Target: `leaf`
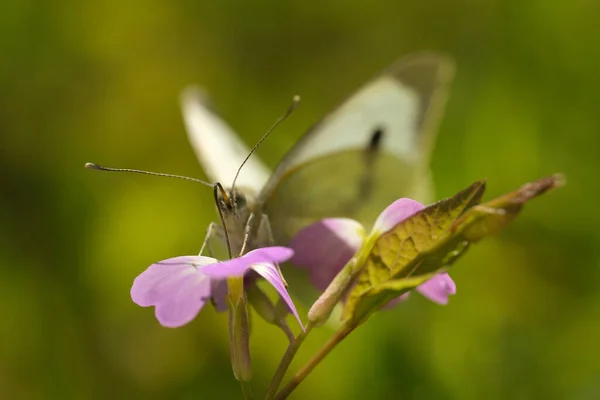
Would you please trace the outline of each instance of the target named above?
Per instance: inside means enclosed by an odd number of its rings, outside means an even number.
[[[453,227],[454,232],[461,233],[468,240],[472,242],[476,242],[484,237],[493,235],[505,226],[516,217],[524,204],[533,198],[538,196],[546,192],[551,189],[565,185],[565,180],[562,175],[557,174],[524,185],[517,190],[494,199],[471,209],[471,210],[456,221]]]
[[[450,229],[455,220],[467,209],[479,203],[485,189],[485,181],[480,181],[473,184],[453,197],[434,204],[422,210],[377,238],[367,257],[355,284],[347,298],[344,315],[346,318],[354,314],[356,302],[377,286],[393,279],[408,277],[412,271],[406,269],[418,255],[427,251],[450,233]]]
[[[526,202],[550,189],[562,185],[562,177],[555,175],[525,185],[516,191],[509,193],[483,204],[478,204],[486,187],[484,181],[477,182],[452,197],[429,206],[399,224],[376,239],[370,251],[364,258],[364,265],[355,285],[348,295],[344,311],[344,318],[356,324],[364,322],[368,317],[392,299],[423,283],[454,263],[468,248],[470,244],[495,233],[505,226],[515,217]]]

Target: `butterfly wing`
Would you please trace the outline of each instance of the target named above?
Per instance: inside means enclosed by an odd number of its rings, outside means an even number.
[[[369,82],[313,128],[298,142],[280,163],[258,198],[271,223],[271,228],[278,244],[286,244],[300,228],[325,217],[342,217],[353,218],[368,227],[384,208],[399,197],[410,197],[425,202],[430,186],[428,162],[434,141],[437,125],[445,103],[447,89],[452,78],[454,69],[452,61],[442,55],[425,53],[399,60],[377,77]]]
[[[228,125],[207,107],[204,97],[199,89],[195,87],[188,87],[181,93],[181,103],[184,120],[189,139],[206,174],[212,181],[221,183],[227,187],[231,186],[238,169],[250,152],[248,148]],[[270,172],[257,157],[253,156],[246,163],[242,169],[236,183],[236,187],[250,189],[258,194],[268,180]]]

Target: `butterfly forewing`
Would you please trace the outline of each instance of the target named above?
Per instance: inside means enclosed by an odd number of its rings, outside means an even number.
[[[184,121],[190,142],[206,175],[214,182],[219,182],[226,187],[230,187],[240,166],[251,150],[219,116],[210,110],[202,93],[199,88],[190,86],[181,93],[181,104]],[[270,172],[257,157],[253,157],[248,160],[239,174],[236,186],[247,189],[258,194],[268,180]]]
[[[329,217],[354,218],[368,227],[384,208],[399,197],[411,197],[425,202],[430,183],[428,168],[428,160],[445,100],[447,87],[452,77],[453,65],[446,57],[433,54],[422,54],[400,60],[382,74],[369,82],[307,133],[281,161],[258,198],[264,212],[268,214],[277,244],[286,244],[299,229],[322,218]]]

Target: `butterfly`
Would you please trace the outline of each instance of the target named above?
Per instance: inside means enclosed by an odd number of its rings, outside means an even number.
[[[425,203],[432,195],[429,161],[454,71],[454,64],[447,56],[434,53],[419,53],[400,59],[369,81],[304,134],[283,158],[272,173],[255,155],[248,159],[231,188],[239,167],[247,158],[250,150],[225,122],[207,106],[202,94],[196,88],[187,88],[181,95],[182,112],[189,139],[207,176],[213,181],[222,183],[226,187],[217,200],[225,228],[213,226],[216,236],[229,242],[230,252],[237,253],[274,244],[285,246],[300,229],[322,218],[345,217],[359,221],[366,227],[373,223],[380,211],[399,197],[410,197]]]

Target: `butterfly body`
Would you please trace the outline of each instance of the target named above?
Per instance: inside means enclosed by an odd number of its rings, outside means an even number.
[[[241,188],[235,188],[234,190],[226,189],[227,199],[220,194],[218,196],[217,205],[219,212],[223,219],[222,221],[227,231],[227,237],[232,254],[235,255],[254,249],[267,246],[269,240],[265,228],[261,227],[261,222],[263,213],[257,206],[256,195],[251,189]],[[226,239],[224,229],[219,229],[216,233],[219,238],[223,243]]]

